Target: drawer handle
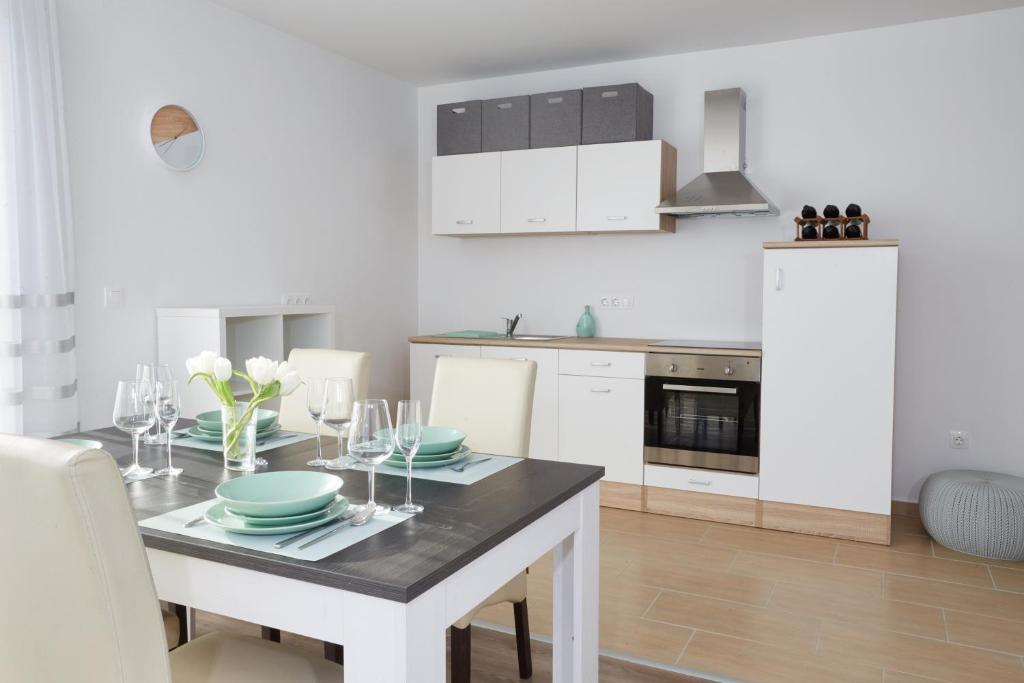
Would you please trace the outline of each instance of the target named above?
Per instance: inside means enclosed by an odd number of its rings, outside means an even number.
[[[623,215],[610,215],[606,216],[606,220],[613,221],[623,221],[627,219],[627,216]]]
[[[592,393],[610,393],[612,389],[608,388],[591,388],[590,391]]]
[[[589,364],[594,367],[610,367],[612,362],[603,361],[593,361]]]
[[[472,225],[474,221],[471,219],[461,219],[455,221],[457,225]]]
[[[528,217],[527,222],[532,223],[542,223],[546,222],[546,218],[542,217],[535,217],[533,218],[529,218]]]
[[[709,480],[703,480],[691,479],[687,481],[690,484],[704,486],[711,486],[712,482]]]

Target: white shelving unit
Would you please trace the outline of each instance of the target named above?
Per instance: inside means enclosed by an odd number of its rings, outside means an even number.
[[[277,360],[285,360],[292,348],[333,348],[335,336],[334,307],[313,305],[270,305],[262,306],[180,307],[157,309],[157,353],[160,362],[168,364],[176,378],[182,378],[182,416],[192,417],[199,412],[219,407],[216,400],[204,383],[186,384],[185,360],[203,350],[213,350],[230,359],[236,368],[243,369],[246,358],[261,355]],[[236,381],[235,396],[243,396],[249,391],[244,382]]]

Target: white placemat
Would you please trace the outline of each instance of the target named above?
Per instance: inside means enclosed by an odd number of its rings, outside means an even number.
[[[314,438],[313,434],[297,432],[287,432],[282,430],[277,432],[263,443],[256,446],[255,452],[258,453]],[[172,445],[204,450],[221,452],[223,448],[221,442],[211,442],[187,436],[187,430],[177,430],[173,434],[185,436],[176,436]]]
[[[468,485],[476,483],[521,461],[522,458],[474,453],[469,458],[476,459],[491,458],[487,461],[467,467],[463,472],[457,472],[447,467],[437,468],[413,468],[413,478],[438,481],[463,485]],[[385,465],[379,465],[376,470],[378,474],[406,477],[405,467],[397,468]],[[353,469],[366,471],[366,467],[360,464],[355,464]]]
[[[189,528],[183,526],[188,522],[204,515],[207,509],[216,503],[215,498],[140,521],[139,526],[216,542],[231,546],[240,547],[307,561],[317,561],[342,550],[408,519],[411,515],[392,511],[386,514],[376,515],[364,525],[356,527],[348,526],[342,531],[304,550],[298,550],[299,546],[316,536],[312,535],[281,549],[274,548],[273,544],[293,534],[258,536],[230,533],[206,522]],[[332,524],[323,526],[323,533],[330,529]]]

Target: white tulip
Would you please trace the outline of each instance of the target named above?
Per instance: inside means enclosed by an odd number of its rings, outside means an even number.
[[[214,370],[214,363],[219,356],[215,351],[204,350],[196,357],[197,361],[198,372],[208,374],[212,374]]]
[[[276,371],[275,378],[280,381],[284,378],[284,376],[294,371],[292,369],[287,361],[282,361],[278,366]]]
[[[232,375],[232,366],[229,359],[223,357],[219,357],[214,361],[213,368],[213,374],[218,380],[224,382],[229,380]]]
[[[297,372],[291,371],[284,375],[280,380],[280,395],[286,396],[292,393],[300,385],[301,380]]]
[[[199,361],[198,357],[191,357],[185,360],[186,367],[189,377],[194,376],[199,370]]]
[[[278,363],[267,358],[261,356],[246,360],[246,371],[256,384],[261,386],[265,386],[275,381]]]

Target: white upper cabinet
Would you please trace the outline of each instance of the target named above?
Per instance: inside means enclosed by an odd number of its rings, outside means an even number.
[[[578,147],[577,200],[577,232],[631,231],[674,231],[675,217],[656,213],[656,206],[675,192],[676,149],[660,140],[638,142],[586,145]]]
[[[503,152],[501,162],[501,233],[560,232],[574,232],[576,228],[576,194],[577,146],[522,150]]]
[[[498,233],[500,229],[501,152],[440,156],[432,158],[432,234],[456,235]]]

